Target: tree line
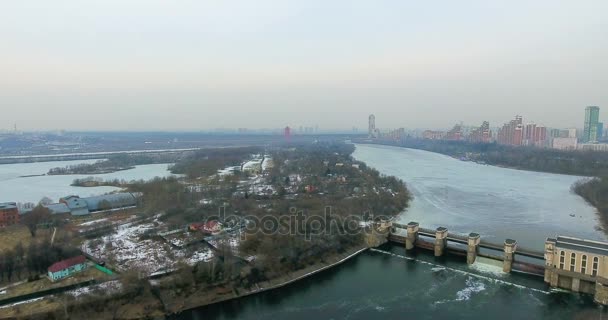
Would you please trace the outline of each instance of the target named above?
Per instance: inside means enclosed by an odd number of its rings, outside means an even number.
[[[379,144],[393,145],[397,146],[424,150],[488,164],[533,171],[586,176],[601,176],[608,175],[608,152],[571,150],[561,150],[528,146],[513,146],[494,143],[477,143],[465,141],[437,140],[409,138],[397,141],[378,141]]]
[[[0,254],[0,283],[4,280],[9,282],[17,280],[22,280],[26,275],[28,279],[37,279],[38,276],[47,272],[47,268],[56,262],[81,254],[79,250],[71,247],[57,245],[53,245],[47,240],[40,242],[32,241],[26,249],[21,242],[16,244],[14,248],[5,251]]]

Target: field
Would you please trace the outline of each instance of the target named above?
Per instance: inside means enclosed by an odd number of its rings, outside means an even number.
[[[105,262],[110,266],[120,271],[137,270],[148,275],[161,273],[175,269],[180,262],[194,264],[199,261],[207,261],[213,258],[213,251],[203,243],[187,248],[176,248],[156,235],[159,229],[163,228],[162,222],[157,220],[147,223],[133,224],[129,223],[118,226],[115,232],[98,239],[85,241],[83,248],[87,253]]]
[[[26,249],[33,239],[37,241],[42,240],[46,238],[50,240],[52,235],[53,229],[39,229],[36,234],[36,238],[31,237],[31,235],[27,227],[22,225],[15,225],[4,229],[0,229],[0,252],[5,252],[5,250],[12,250],[20,241]],[[60,236],[60,232],[58,229],[58,234],[55,236]]]

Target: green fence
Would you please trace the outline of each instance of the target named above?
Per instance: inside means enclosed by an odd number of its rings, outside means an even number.
[[[110,270],[104,267],[97,264],[96,263],[95,268],[109,275],[113,275],[113,272]]]

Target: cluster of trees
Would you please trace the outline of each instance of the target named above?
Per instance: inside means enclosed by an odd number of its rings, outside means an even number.
[[[229,166],[236,166],[241,164],[244,159],[252,154],[258,154],[263,152],[263,148],[253,146],[251,147],[223,148],[205,149],[197,151],[192,155],[177,162],[170,168],[171,172],[175,174],[183,174],[192,179],[210,176],[216,174],[218,170],[223,169]]]
[[[10,282],[16,279],[21,280],[26,275],[30,278],[34,278],[39,275],[46,273],[47,268],[55,262],[75,256],[81,253],[77,249],[65,246],[51,245],[49,241],[37,242],[33,241],[26,249],[20,242],[13,248],[5,251],[0,254],[0,283],[4,280]]]
[[[130,182],[123,179],[121,180],[117,179],[107,180],[90,176],[82,179],[78,178],[73,180],[71,186],[86,187],[109,186],[120,187],[128,184]]]
[[[399,141],[385,141],[379,143],[431,151],[457,157],[464,157],[470,160],[496,165],[528,170],[555,173],[588,176],[601,176],[608,175],[608,153],[593,151],[570,151],[522,146],[511,146],[494,143],[476,143],[461,141],[414,139],[406,139]]]
[[[49,170],[48,175],[88,174],[99,174],[112,172],[129,169],[138,165],[162,163],[172,163],[178,160],[185,155],[177,153],[164,153],[166,154],[148,155],[139,155],[121,154],[111,155],[108,159],[95,162],[91,164],[80,164],[54,168]]]
[[[194,206],[194,201],[190,193],[186,192],[185,186],[175,177],[168,177],[160,178],[158,177],[148,181],[134,181],[127,185],[131,192],[138,192],[143,194],[140,200],[140,208],[147,213],[154,214],[176,208],[185,208]]]
[[[590,204],[597,208],[604,223],[608,223],[608,177],[604,176],[579,181],[572,186],[572,191],[585,199]]]
[[[32,211],[25,213],[21,216],[21,223],[25,225],[28,229],[32,237],[35,237],[38,229],[41,225],[46,224],[54,224],[58,221],[52,222],[53,218],[49,209],[45,207],[41,204],[37,205]]]

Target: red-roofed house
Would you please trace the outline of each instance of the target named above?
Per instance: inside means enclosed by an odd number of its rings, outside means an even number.
[[[217,221],[209,221],[205,223],[193,223],[189,225],[190,232],[191,231],[201,231],[205,233],[214,234],[218,234],[221,230],[221,225],[222,224]]]
[[[55,263],[48,268],[48,276],[51,281],[57,281],[70,276],[75,273],[83,270],[87,268],[86,259],[84,256],[81,255],[60,261]]]

